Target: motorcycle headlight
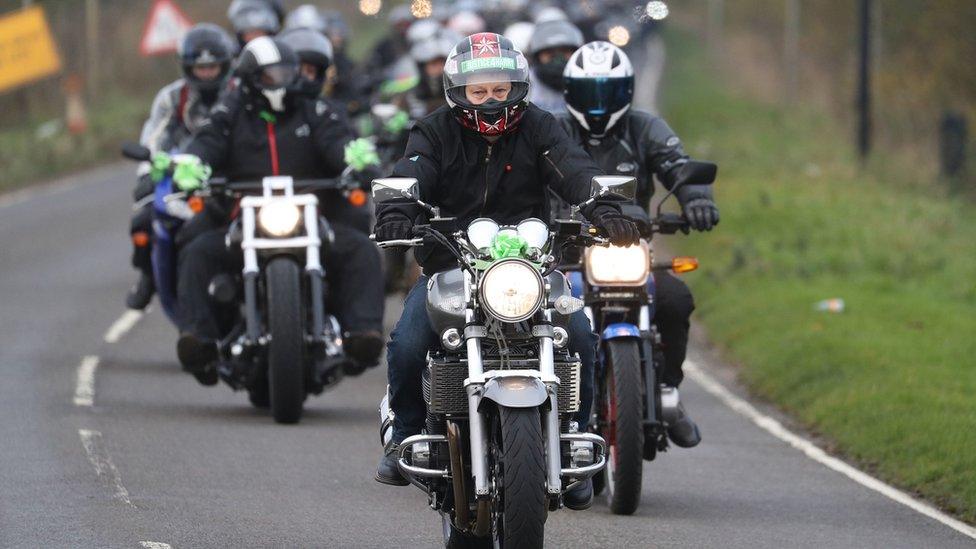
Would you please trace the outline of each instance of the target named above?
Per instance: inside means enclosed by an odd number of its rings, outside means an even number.
[[[299,208],[292,204],[285,202],[272,202],[260,208],[257,215],[257,221],[260,228],[269,235],[275,237],[284,237],[292,235],[297,229],[302,216]]]
[[[644,241],[638,245],[623,247],[610,246],[606,247],[595,246],[588,248],[585,253],[585,260],[587,279],[590,284],[596,286],[640,286],[645,284],[650,271],[650,251],[648,246]]]
[[[523,260],[512,259],[500,261],[489,267],[482,278],[480,290],[481,302],[485,310],[490,316],[505,322],[519,322],[532,316],[540,307],[543,301],[544,287],[542,277],[533,266]]]

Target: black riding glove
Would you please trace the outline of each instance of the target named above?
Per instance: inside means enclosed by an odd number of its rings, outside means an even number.
[[[632,220],[615,209],[609,206],[597,206],[592,212],[589,217],[593,224],[605,234],[613,245],[623,247],[639,243],[640,238],[640,234],[636,225]]]
[[[378,222],[374,230],[375,238],[377,242],[396,240],[405,240],[413,237],[413,224],[407,216],[397,213],[391,213],[381,217]]]
[[[681,204],[684,215],[693,229],[699,231],[709,231],[719,223],[720,218],[718,209],[713,199],[710,185],[683,185],[675,192]]]

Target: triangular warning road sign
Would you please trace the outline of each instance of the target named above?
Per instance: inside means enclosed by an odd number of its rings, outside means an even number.
[[[143,33],[140,45],[140,53],[144,56],[150,56],[168,53],[176,51],[180,41],[185,33],[194,25],[181,9],[171,0],[156,0],[151,8]]]

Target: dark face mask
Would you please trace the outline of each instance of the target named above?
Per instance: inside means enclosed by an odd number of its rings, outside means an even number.
[[[562,92],[564,85],[563,72],[568,61],[569,60],[560,56],[556,56],[547,63],[540,63],[536,65],[536,74],[542,82],[546,86],[555,91]]]

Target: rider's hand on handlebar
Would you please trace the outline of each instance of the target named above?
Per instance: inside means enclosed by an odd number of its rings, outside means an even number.
[[[405,240],[413,238],[413,224],[407,216],[396,213],[390,213],[380,218],[374,230],[375,238],[377,242],[396,240]]]
[[[598,228],[604,232],[612,244],[616,246],[627,246],[639,243],[640,235],[636,224],[631,220],[612,207],[606,206],[598,206],[593,212],[591,216],[593,224]]]
[[[714,201],[708,198],[696,198],[683,205],[683,212],[691,227],[697,231],[709,231],[719,223],[719,211]]]

